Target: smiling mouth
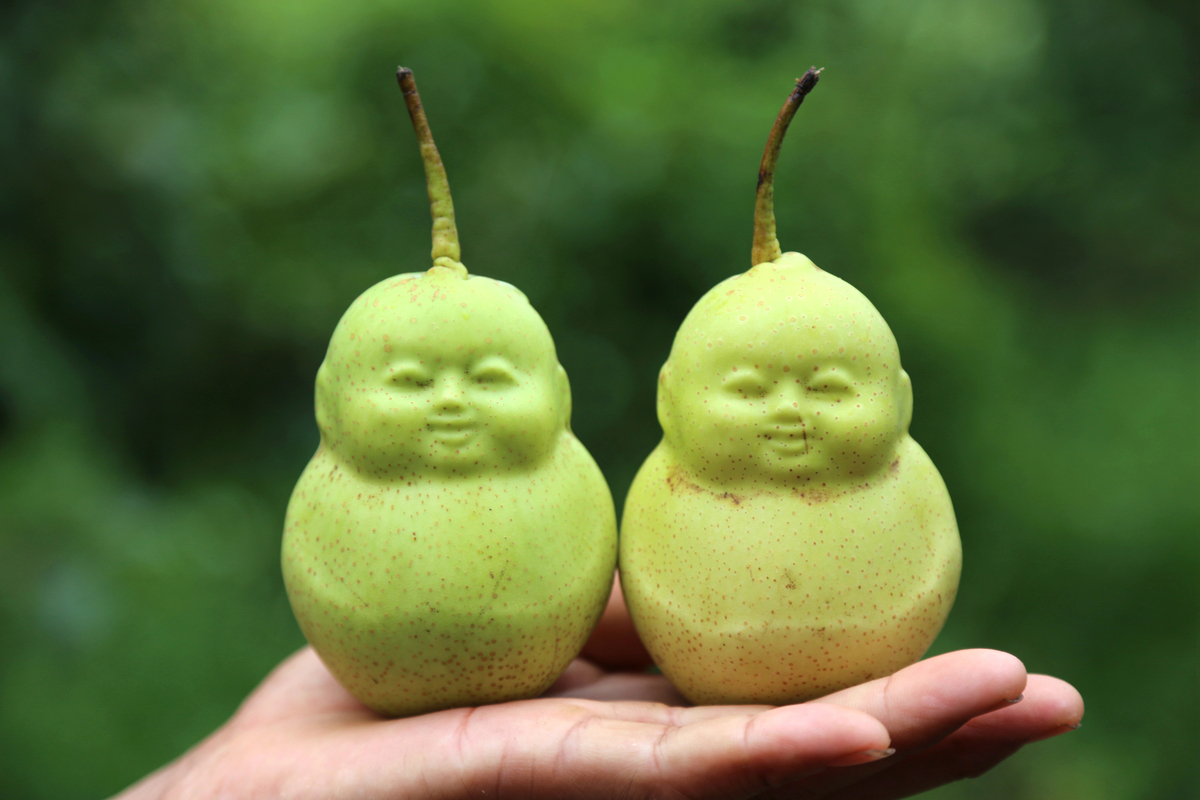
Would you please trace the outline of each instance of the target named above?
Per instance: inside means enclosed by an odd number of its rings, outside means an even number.
[[[776,448],[791,451],[802,451],[807,452],[808,446],[806,429],[802,427],[787,428],[781,427],[774,427],[764,433],[763,438]]]
[[[447,420],[427,423],[426,427],[436,441],[451,445],[462,444],[473,436],[476,431],[475,425],[469,420]]]

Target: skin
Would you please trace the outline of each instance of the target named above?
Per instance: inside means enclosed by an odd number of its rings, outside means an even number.
[[[993,650],[969,650],[938,656],[877,680],[803,704],[775,708],[763,706],[687,707],[665,678],[605,665],[606,659],[577,659],[545,697],[476,708],[460,708],[399,720],[385,720],[360,704],[335,681],[307,647],[281,664],[240,707],[231,720],[186,754],[117,796],[123,800],[159,798],[431,798],[505,797],[520,798],[784,798],[870,800],[904,797],[987,771],[1024,745],[1078,728],[1084,710],[1081,697],[1070,685],[1049,676],[1029,675],[1016,657]],[[635,636],[617,593],[587,650],[627,663]]]

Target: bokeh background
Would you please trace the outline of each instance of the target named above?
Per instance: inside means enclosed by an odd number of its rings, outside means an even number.
[[[982,779],[930,793],[933,798],[1195,798],[1200,508],[1200,280],[1200,36],[1190,0],[701,0],[636,4],[630,0],[179,0],[15,0],[0,7],[0,754],[0,792],[7,798],[92,798],[116,791],[175,756],[218,726],[271,667],[303,642],[282,592],[277,553],[288,492],[317,443],[311,385],[336,319],[374,281],[429,264],[429,213],[415,140],[393,76],[397,63],[413,68],[450,176],[468,269],[519,285],[547,320],[574,386],[574,429],[601,465],[619,505],[640,462],[656,443],[654,380],[682,316],[710,285],[748,267],[753,195],[762,142],[795,77],[812,64],[826,68],[785,143],[776,190],[781,243],[863,289],[893,326],[915,386],[914,434],[937,463],[955,501],[966,554],[961,593],[936,650],[983,646],[1003,649],[1080,687],[1089,708],[1082,730],[1027,749]]]

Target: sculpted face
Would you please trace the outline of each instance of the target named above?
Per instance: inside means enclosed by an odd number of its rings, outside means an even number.
[[[911,411],[911,384],[900,366],[895,339],[879,314],[859,292],[795,253],[718,285],[698,303],[681,328],[660,379],[659,414],[668,444],[694,477],[720,487],[767,482],[783,486],[860,479],[887,466],[898,442],[907,432]]]
[[[317,379],[318,422],[325,445],[364,474],[380,477],[453,477],[532,468],[552,451],[570,416],[569,388],[545,325],[522,294],[511,286],[481,277],[462,278],[435,268],[428,274],[397,276],[372,288],[356,301],[339,324]]]

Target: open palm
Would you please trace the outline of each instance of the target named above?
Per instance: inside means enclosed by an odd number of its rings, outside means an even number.
[[[290,657],[263,682],[226,725],[185,755],[130,789],[122,798],[176,797],[403,798],[511,797],[516,798],[901,798],[987,770],[1027,743],[1076,728],[1083,712],[1082,699],[1070,685],[1049,676],[1028,675],[1016,657],[992,650],[963,650],[923,661],[893,675],[802,704],[789,706],[688,706],[664,677],[630,669],[643,659],[617,591],[586,651],[545,696],[537,699],[438,712],[405,719],[384,719],[362,706],[336,682],[309,647]]]

